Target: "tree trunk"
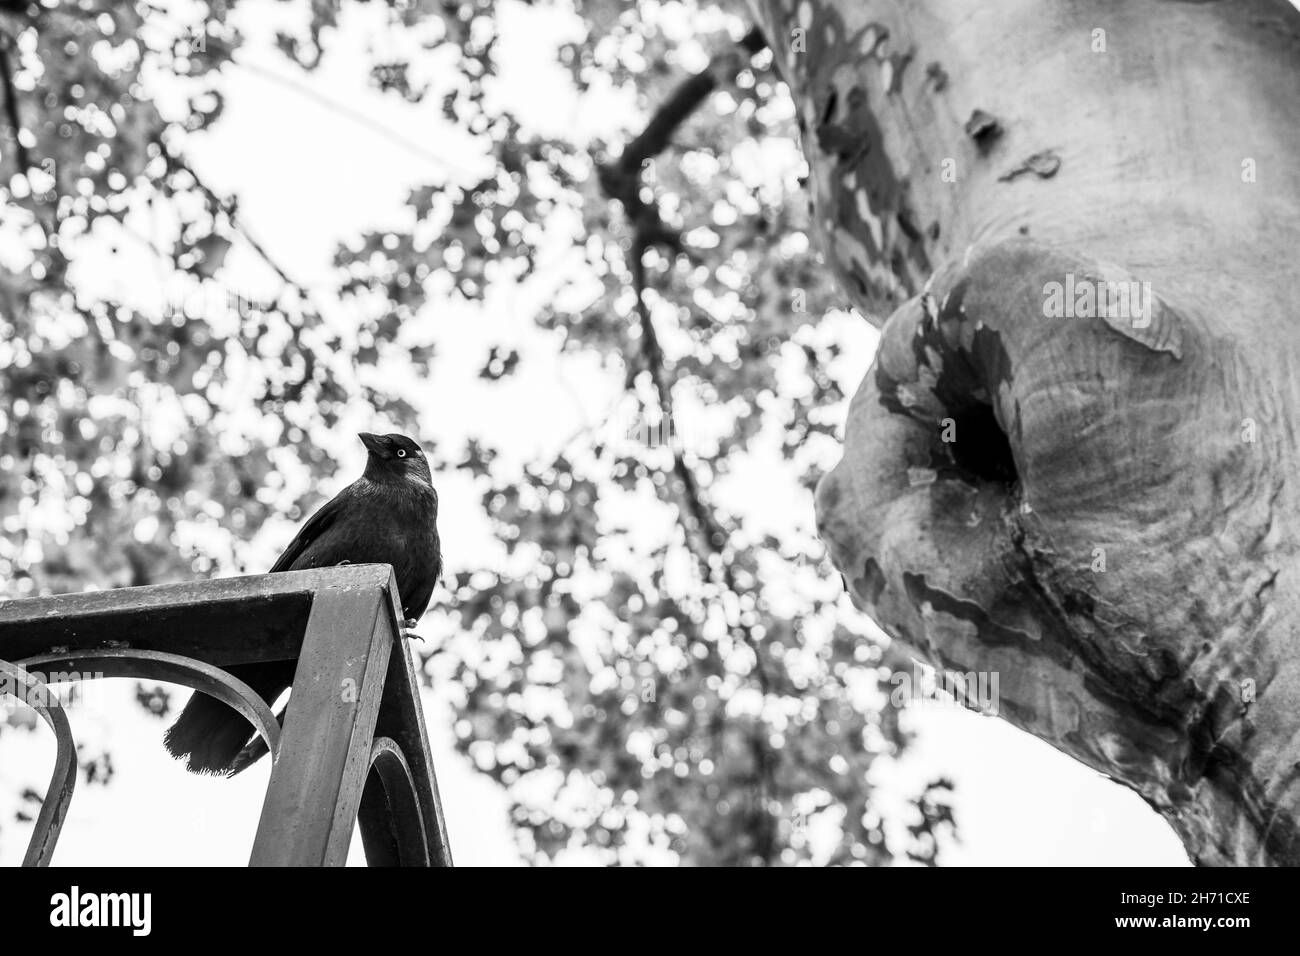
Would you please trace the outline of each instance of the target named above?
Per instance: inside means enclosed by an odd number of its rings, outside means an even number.
[[[998,673],[999,715],[1137,791],[1171,823],[1198,864],[1300,864],[1300,581],[1297,423],[1300,419],[1300,267],[1300,15],[1286,0],[996,0],[753,0],[801,115],[816,219],[831,263],[855,304],[883,328],[878,355],[850,409],[843,460],[818,488],[818,523],[856,602],[917,656],[946,671]]]

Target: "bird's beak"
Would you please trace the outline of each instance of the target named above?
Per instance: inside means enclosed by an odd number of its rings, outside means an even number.
[[[368,451],[378,454],[381,448],[379,436],[371,433],[359,433],[358,436]]]

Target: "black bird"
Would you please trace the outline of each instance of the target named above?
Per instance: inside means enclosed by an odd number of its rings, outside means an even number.
[[[416,442],[401,434],[378,435],[363,433],[358,435],[370,454],[363,475],[333,498],[309,519],[270,571],[277,572],[350,564],[387,563],[394,568],[407,628],[413,627],[427,607],[441,571],[440,543],[436,525],[438,498],[427,459]],[[248,755],[236,762],[255,729],[236,711],[212,697],[195,692],[165,736],[166,747],[175,758],[188,757],[187,769],[195,773],[232,774],[254,762]],[[233,666],[228,670],[271,703],[294,682],[295,660]]]

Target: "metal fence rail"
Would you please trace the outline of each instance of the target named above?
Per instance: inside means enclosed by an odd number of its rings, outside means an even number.
[[[92,671],[106,677],[138,677],[184,684],[210,694],[240,711],[259,732],[274,763],[251,856],[251,865],[343,865],[354,826],[359,826],[369,865],[451,866],[450,850],[411,655],[401,635],[401,616],[395,580],[388,565],[359,565],[203,582],[133,588],[0,603],[0,672],[54,730],[58,746],[55,768],[23,865],[48,865],[76,783],[75,747],[65,712],[39,673]],[[282,730],[265,700],[223,669],[236,664],[294,659],[298,666]]]

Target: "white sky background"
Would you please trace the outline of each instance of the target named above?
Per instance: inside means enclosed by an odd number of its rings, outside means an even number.
[[[419,108],[369,89],[367,49],[396,52],[376,10],[347,6],[342,29],[328,35],[328,54],[319,70],[306,76],[272,49],[275,26],[300,22],[301,8],[262,0],[246,0],[235,19],[249,40],[225,75],[226,110],[211,134],[190,138],[185,149],[210,186],[239,196],[242,221],[290,273],[309,286],[328,283],[334,247],[365,230],[400,222],[408,188],[435,180],[469,181],[479,164],[469,139],[444,123],[438,105],[446,71],[430,64],[436,92]],[[918,734],[911,752],[897,765],[879,761],[880,806],[903,826],[902,808],[929,778],[952,777],[961,842],[944,848],[944,864],[1187,864],[1170,829],[1138,797],[1000,721],[953,709],[929,709],[908,715]],[[424,385],[411,380],[426,429],[453,449],[471,432],[482,432],[526,458],[559,445],[584,426],[598,423],[617,402],[622,384],[588,357],[558,356],[554,339],[532,324],[533,308],[555,290],[568,265],[562,257],[546,265],[529,287],[493,297],[484,308],[446,301],[430,306],[413,336],[437,342],[436,379]],[[129,681],[92,686],[85,704],[70,711],[75,737],[110,748],[117,776],[107,788],[79,784],[55,859],[55,864],[246,864],[269,770],[266,761],[232,781],[189,776],[160,746],[164,725],[135,704]],[[611,92],[607,109],[578,109],[552,50],[571,25],[552,11],[505,1],[499,93],[542,132],[615,135],[641,121],[632,104]],[[504,793],[451,749],[450,710],[435,692],[424,696],[453,852],[459,865],[516,863]],[[479,510],[478,494],[463,476],[439,475],[445,551],[452,571],[496,563],[501,552]],[[21,786],[44,788],[53,759],[53,737],[42,727],[35,734],[5,733],[0,739],[0,811]],[[88,288],[147,288],[155,269],[143,249],[125,247],[117,257],[81,255],[78,281]],[[862,319],[836,314],[824,326],[849,347],[838,371],[850,395],[869,365],[876,334]],[[771,500],[789,500],[790,476],[778,468],[755,467],[727,493],[771,518]],[[386,430],[383,423],[360,415],[335,432],[327,449],[339,466],[329,494],[360,473],[364,452],[353,436],[357,430]],[[237,245],[226,261],[225,284],[241,290],[274,289],[274,282],[253,254]],[[475,378],[489,344],[513,343],[524,357],[515,378],[486,387]],[[30,828],[0,817],[0,865],[20,861]],[[267,529],[257,543],[265,568],[293,532],[287,527]],[[339,111],[355,111],[415,144],[404,149]],[[419,629],[436,641],[449,628],[434,609]],[[799,498],[796,524],[811,527],[810,499]],[[333,319],[346,325],[348,316],[335,304]]]

